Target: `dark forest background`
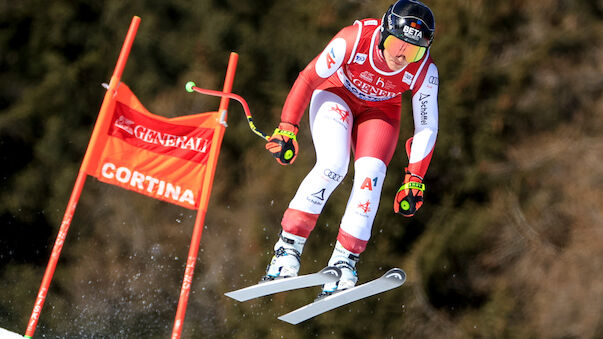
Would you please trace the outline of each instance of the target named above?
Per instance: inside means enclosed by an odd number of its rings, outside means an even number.
[[[263,149],[263,142],[249,131],[239,104],[230,104],[229,123],[219,161],[184,328],[184,338],[603,338],[603,99],[603,3],[597,0],[489,0],[455,1],[427,0],[436,15],[437,33],[431,53],[440,71],[440,128],[435,154],[426,178],[426,203],[412,220],[395,215],[390,206],[408,160],[401,145],[413,132],[409,95],[404,96],[400,142],[389,170],[371,240],[358,266],[360,283],[376,277],[391,267],[402,267],[409,277],[402,288],[346,306],[293,327],[275,318],[312,300],[319,291],[315,287],[238,304],[222,294],[255,283],[263,273],[278,234],[281,217],[299,183],[315,161],[306,115],[299,134],[301,152],[294,166],[282,167]],[[149,110],[165,117],[217,110],[219,99],[184,92],[184,84],[191,79],[204,88],[221,89],[230,51],[241,54],[233,90],[247,99],[259,129],[269,132],[276,126],[284,99],[297,75],[339,29],[360,18],[382,16],[390,1],[258,0],[157,1],[2,0],[0,10],[0,326],[23,334],[104,93],[101,83],[108,82],[132,16],[143,18],[123,78]],[[38,325],[37,338],[166,338],[171,333],[195,212],[173,206],[88,178]],[[327,265],[351,184],[350,174],[328,203],[304,251],[301,273],[310,273]]]

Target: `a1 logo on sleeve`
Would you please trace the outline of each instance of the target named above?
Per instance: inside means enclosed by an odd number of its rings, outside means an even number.
[[[346,41],[342,38],[339,38],[332,40],[319,57],[316,63],[316,74],[322,78],[327,78],[333,74],[342,65],[346,50]]]

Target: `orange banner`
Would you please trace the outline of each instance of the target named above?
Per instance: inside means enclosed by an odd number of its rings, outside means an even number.
[[[119,186],[161,200],[192,209],[198,209],[200,200],[200,193],[203,188],[204,173],[214,140],[215,130],[219,125],[219,113],[215,112],[197,114],[169,119],[149,113],[126,85],[122,83],[118,87],[107,134],[99,136],[95,143],[93,158],[85,170],[100,181]]]

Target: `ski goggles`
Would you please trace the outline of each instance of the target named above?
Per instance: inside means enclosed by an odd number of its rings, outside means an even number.
[[[425,54],[427,47],[417,46],[401,40],[390,34],[385,40],[383,45],[390,55],[395,57],[404,56],[406,61],[409,63],[415,62],[421,59]]]

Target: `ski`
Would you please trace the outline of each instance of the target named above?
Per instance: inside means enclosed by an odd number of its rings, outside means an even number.
[[[380,293],[387,291],[400,286],[406,281],[406,273],[402,270],[398,268],[393,268],[387,272],[381,277],[355,287],[338,292],[326,297],[317,300],[309,304],[277,318],[294,325],[321,314],[349,303]]]
[[[282,278],[278,278],[274,280],[263,282],[241,289],[225,293],[225,295],[240,302],[272,294],[290,290],[303,288],[320,285],[330,282],[334,282],[339,280],[341,276],[341,272],[339,268],[335,267],[327,267],[315,273],[294,277]]]
[[[22,339],[25,337],[20,335],[14,332],[9,331],[3,328],[0,328],[0,338],[5,339]]]

